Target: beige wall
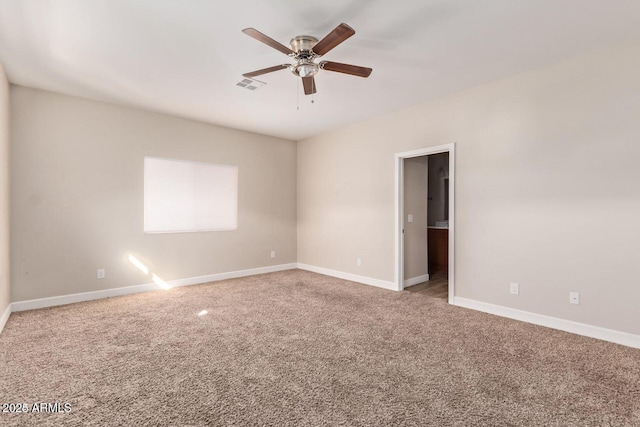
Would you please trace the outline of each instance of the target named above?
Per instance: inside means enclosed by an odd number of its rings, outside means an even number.
[[[404,281],[426,275],[428,266],[427,261],[427,229],[428,157],[424,156],[404,160],[404,275]],[[408,221],[408,215],[413,215],[413,222]]]
[[[11,154],[11,213],[12,239],[11,256],[12,300],[17,301],[147,283],[151,281],[126,261],[127,254],[132,253],[144,262],[162,279],[169,280],[296,262],[296,146],[294,142],[143,111],[20,87],[11,86],[12,137]],[[143,230],[143,156],[150,156],[239,165],[239,216],[237,231],[144,235]],[[96,280],[97,268],[106,268],[106,279]],[[276,259],[270,259],[270,250],[276,250]]]
[[[9,258],[10,238],[9,215],[9,85],[5,71],[0,62],[0,318],[10,304],[10,263]]]
[[[394,276],[394,153],[456,142],[456,295],[462,297],[637,334],[640,330],[638,315],[640,264],[640,119],[640,42],[614,46],[409,109],[354,125],[299,142],[298,151],[298,262],[393,282]],[[569,291],[581,292],[581,305],[568,304]],[[520,296],[509,295],[509,281],[520,283]],[[362,255],[363,265],[358,270],[353,260]]]

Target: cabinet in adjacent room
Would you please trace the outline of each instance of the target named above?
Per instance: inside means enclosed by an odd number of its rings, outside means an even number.
[[[428,227],[428,252],[429,274],[432,275],[439,273],[447,274],[448,270],[448,228],[432,227]]]

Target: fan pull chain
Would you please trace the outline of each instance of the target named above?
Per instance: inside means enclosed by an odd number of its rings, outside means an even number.
[[[299,110],[299,95],[300,79],[296,79],[297,81],[297,91],[296,95],[297,107],[298,112]]]

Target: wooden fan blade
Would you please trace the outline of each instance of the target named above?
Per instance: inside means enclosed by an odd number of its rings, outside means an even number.
[[[316,88],[315,81],[313,76],[309,76],[311,77],[304,77],[302,78],[305,95],[308,95],[316,93]]]
[[[263,69],[258,70],[251,72],[243,74],[244,77],[250,78],[264,74],[276,71],[287,68],[290,66],[287,64],[283,64],[281,65],[275,66]]]
[[[289,48],[266,35],[253,28],[247,28],[242,30],[242,32],[255,39],[287,55],[291,55],[295,53]]]
[[[325,54],[348,38],[355,34],[355,31],[351,27],[344,23],[342,23],[321,40],[312,48],[313,52],[320,56]]]
[[[364,67],[347,64],[332,62],[328,61],[324,61],[320,63],[321,68],[330,71],[338,72],[361,77],[367,77],[371,74],[372,70],[371,68]]]

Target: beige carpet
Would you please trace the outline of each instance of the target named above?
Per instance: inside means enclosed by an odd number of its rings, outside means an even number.
[[[591,426],[640,426],[640,350],[629,348],[447,305],[445,301],[410,292],[396,293],[297,270],[13,314],[0,337],[0,392],[2,403],[69,402],[71,413],[0,414],[0,425],[219,426]]]

